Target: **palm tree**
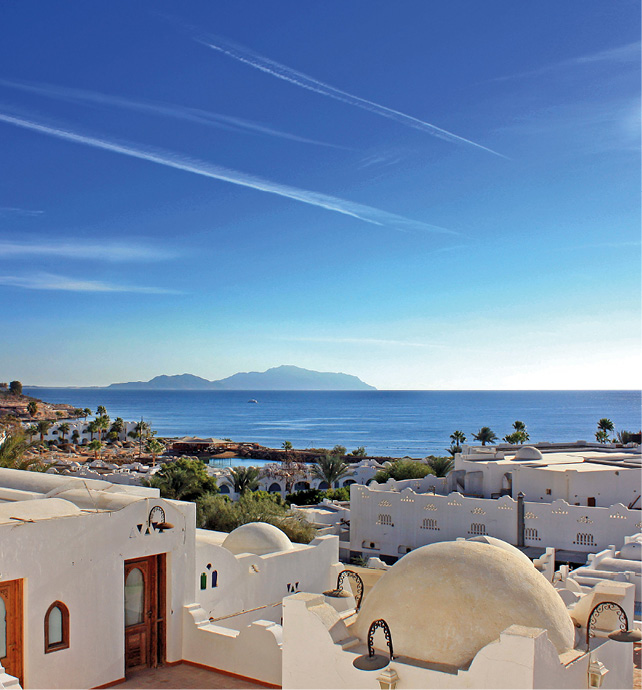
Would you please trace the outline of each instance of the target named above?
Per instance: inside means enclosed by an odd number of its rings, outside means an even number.
[[[117,417],[111,425],[110,431],[112,431],[119,435],[125,430],[125,422],[121,417]]]
[[[293,448],[293,446],[291,442],[289,441],[284,441],[282,444],[282,449],[286,451],[291,451]]]
[[[625,445],[632,442],[632,433],[625,430],[620,430],[616,435],[616,439],[619,444]]]
[[[151,476],[149,480],[144,480],[144,485],[159,489],[162,497],[177,500],[194,501],[204,495],[218,492],[215,479],[209,476],[202,462],[180,458],[175,462],[163,465],[159,471]]]
[[[69,424],[65,422],[58,425],[58,430],[60,434],[62,439],[62,443],[64,444],[66,435],[69,431],[70,430],[70,426]]]
[[[27,410],[30,416],[32,417],[36,416],[38,410],[38,406],[36,401],[30,401],[27,406]]]
[[[82,414],[85,421],[86,421],[87,417],[91,415],[92,413],[92,412],[90,408],[85,408],[82,410]]]
[[[88,445],[88,449],[93,451],[95,459],[99,458],[98,457],[98,454],[102,447],[102,444],[100,440],[95,439],[91,441]]]
[[[230,476],[233,482],[234,491],[241,495],[248,491],[254,491],[258,489],[259,481],[259,469],[255,467],[236,467],[230,469]]]
[[[31,442],[33,437],[37,432],[38,434],[38,429],[36,425],[30,425],[30,426],[26,428],[25,432],[26,434],[29,438],[29,442]]]
[[[601,443],[605,444],[609,442],[609,436],[607,431],[605,430],[599,430],[595,433],[595,437],[598,442]]]
[[[142,455],[142,450],[143,440],[148,438],[152,435],[151,429],[149,424],[141,419],[141,421],[136,424],[134,431],[134,438],[137,438],[139,441],[139,456]]]
[[[444,457],[431,457],[426,460],[433,471],[433,474],[437,477],[446,477],[451,472],[454,467],[453,459]]]
[[[152,466],[155,466],[156,462],[156,456],[164,452],[165,451],[165,447],[161,442],[156,439],[152,438],[147,441],[146,448],[148,452],[152,455]]]
[[[109,430],[109,418],[105,415],[101,415],[94,420],[95,426],[97,431],[99,435],[99,440],[102,441],[102,432]]]
[[[598,421],[597,425],[598,429],[607,432],[614,432],[614,424],[609,418],[603,418]]]
[[[97,407],[96,414],[99,416],[106,416],[106,414],[107,412],[105,407],[101,405]]]
[[[27,442],[25,434],[19,431],[8,436],[0,446],[0,467],[22,470],[38,471],[43,472],[50,468],[55,463],[43,463],[40,459],[33,457],[24,457],[25,452],[31,444]]]
[[[466,441],[466,437],[464,433],[460,430],[456,430],[450,436],[451,441],[451,445],[456,446],[460,446]]]
[[[91,432],[90,433],[90,440],[93,441],[94,439],[94,434],[98,432],[98,430],[97,425],[95,421],[91,421],[87,426],[87,431]]]
[[[327,454],[318,460],[312,467],[312,476],[325,481],[329,488],[333,488],[335,482],[352,473],[349,467],[344,461],[340,455],[334,454]]]
[[[75,428],[73,432],[71,438],[73,443],[77,444],[80,437],[79,431],[76,429]]]
[[[44,437],[48,432],[50,428],[52,423],[46,420],[40,420],[36,425],[37,432],[40,434],[40,442],[44,444]]]
[[[486,443],[493,444],[497,439],[496,434],[488,427],[484,426],[476,433],[478,434],[473,434],[473,438],[478,441],[480,441],[482,446],[486,446]]]

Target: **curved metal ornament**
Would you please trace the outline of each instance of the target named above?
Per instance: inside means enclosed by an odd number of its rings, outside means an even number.
[[[336,590],[339,591],[343,591],[343,584],[346,578],[353,580],[356,584],[356,594],[355,599],[357,612],[359,610],[363,597],[364,587],[362,578],[355,572],[351,570],[344,570],[339,573]]]
[[[394,658],[392,641],[391,637],[391,633],[388,625],[384,619],[377,619],[371,624],[369,628],[367,641],[368,645],[368,651],[369,657],[373,657],[375,655],[374,648],[374,634],[377,629],[382,628],[390,654],[390,661]]]
[[[601,602],[595,606],[588,617],[586,638],[587,646],[590,642],[590,638],[595,637],[596,624],[600,614],[606,611],[616,612],[618,619],[621,631],[628,631],[628,618],[622,607],[613,602]]]

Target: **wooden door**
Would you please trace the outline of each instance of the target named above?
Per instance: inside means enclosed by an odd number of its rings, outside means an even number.
[[[20,679],[20,683],[24,688],[23,679],[23,611],[22,580],[0,582],[0,662],[7,673]]]
[[[125,561],[124,578],[125,651],[125,668],[130,670],[145,667],[156,667],[164,662],[165,636],[165,554]]]

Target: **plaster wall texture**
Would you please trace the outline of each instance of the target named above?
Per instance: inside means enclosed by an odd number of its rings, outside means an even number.
[[[416,493],[409,489],[399,492],[389,491],[353,484],[351,491],[350,550],[363,553],[365,557],[384,555],[398,558],[413,549],[426,544],[486,533],[515,545],[517,541],[517,502],[508,496],[492,499],[466,497],[459,493],[452,493],[446,496]],[[525,502],[526,546],[544,546],[588,553],[623,543],[625,537],[641,530],[640,511],[618,504],[607,507],[572,506],[561,499],[551,503]]]
[[[85,688],[111,682],[124,676],[124,560],[161,553],[167,553],[167,661],[182,659],[182,609],[184,604],[194,600],[193,578],[195,505],[151,498],[140,500],[114,512],[85,512],[76,516],[0,525],[0,580],[24,579],[24,648],[25,688]],[[44,616],[51,603],[56,600],[64,602],[69,610],[70,648],[44,654]],[[138,532],[137,524],[145,524],[150,510],[154,505],[162,505],[167,520],[175,525],[173,530],[145,535]]]
[[[280,625],[270,621],[258,620],[239,630],[227,628],[210,622],[205,612],[196,604],[184,608],[184,626],[183,659],[277,685],[281,685],[282,647],[282,630]]]
[[[388,624],[397,654],[426,661],[435,661],[460,667],[469,664],[480,649],[499,637],[502,631],[514,624],[547,630],[549,639],[560,654],[574,646],[574,627],[566,608],[552,585],[528,562],[504,548],[476,542],[456,541],[429,545],[413,551],[398,562],[379,579],[366,599],[351,629],[352,633],[365,643],[371,622],[382,617]]]
[[[338,555],[339,541],[337,536],[329,535],[316,538],[308,545],[293,544],[294,549],[265,555],[243,554],[236,556],[221,545],[212,544],[208,541],[197,540],[195,581],[196,599],[209,618],[217,618],[238,613],[262,606],[281,602],[283,597],[296,591],[322,592],[334,588],[338,574],[342,568]],[[200,579],[202,573],[206,573],[207,589],[200,590]],[[217,587],[212,587],[212,573],[217,570]],[[262,618],[260,611],[255,614],[255,618]]]
[[[509,486],[506,475],[511,476],[512,486],[511,496],[516,497],[521,490],[528,499],[550,503],[561,498],[571,504],[587,505],[587,498],[594,498],[597,506],[606,507],[619,502],[627,505],[641,494],[640,469],[590,463],[591,457],[600,455],[587,450],[558,453],[544,453],[541,460],[518,459],[514,457],[514,450],[509,453],[500,451],[480,453],[478,448],[476,452],[457,454],[455,458],[455,472],[466,473],[460,480],[468,493],[490,498],[494,494],[499,494]],[[639,461],[639,454],[622,455]],[[620,456],[610,454],[603,457],[614,460]],[[448,488],[457,489],[452,482]]]
[[[423,662],[401,656],[394,659],[389,666],[398,673],[400,688],[435,688],[454,689],[487,688],[576,688],[587,687],[589,655],[580,650],[574,650],[560,657],[544,630],[514,625],[501,632],[500,636],[478,652],[467,669],[458,669],[435,662]],[[377,677],[382,671],[365,671],[354,668],[353,661],[359,656],[367,653],[366,647],[351,637],[351,628],[325,611],[322,598],[306,594],[297,594],[284,599],[284,637],[282,685],[284,689],[303,688],[379,688]],[[632,652],[630,646],[607,640],[600,642],[595,654],[609,669],[603,688],[632,687]]]

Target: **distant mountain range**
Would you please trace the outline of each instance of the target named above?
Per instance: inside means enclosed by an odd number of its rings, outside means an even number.
[[[377,390],[372,386],[368,385],[355,376],[341,373],[319,372],[290,365],[284,365],[261,372],[248,372],[238,373],[223,379],[212,381],[190,374],[157,376],[146,382],[141,381],[122,383],[113,383],[105,388],[111,389],[144,390],[245,390],[249,391],[268,390]]]

